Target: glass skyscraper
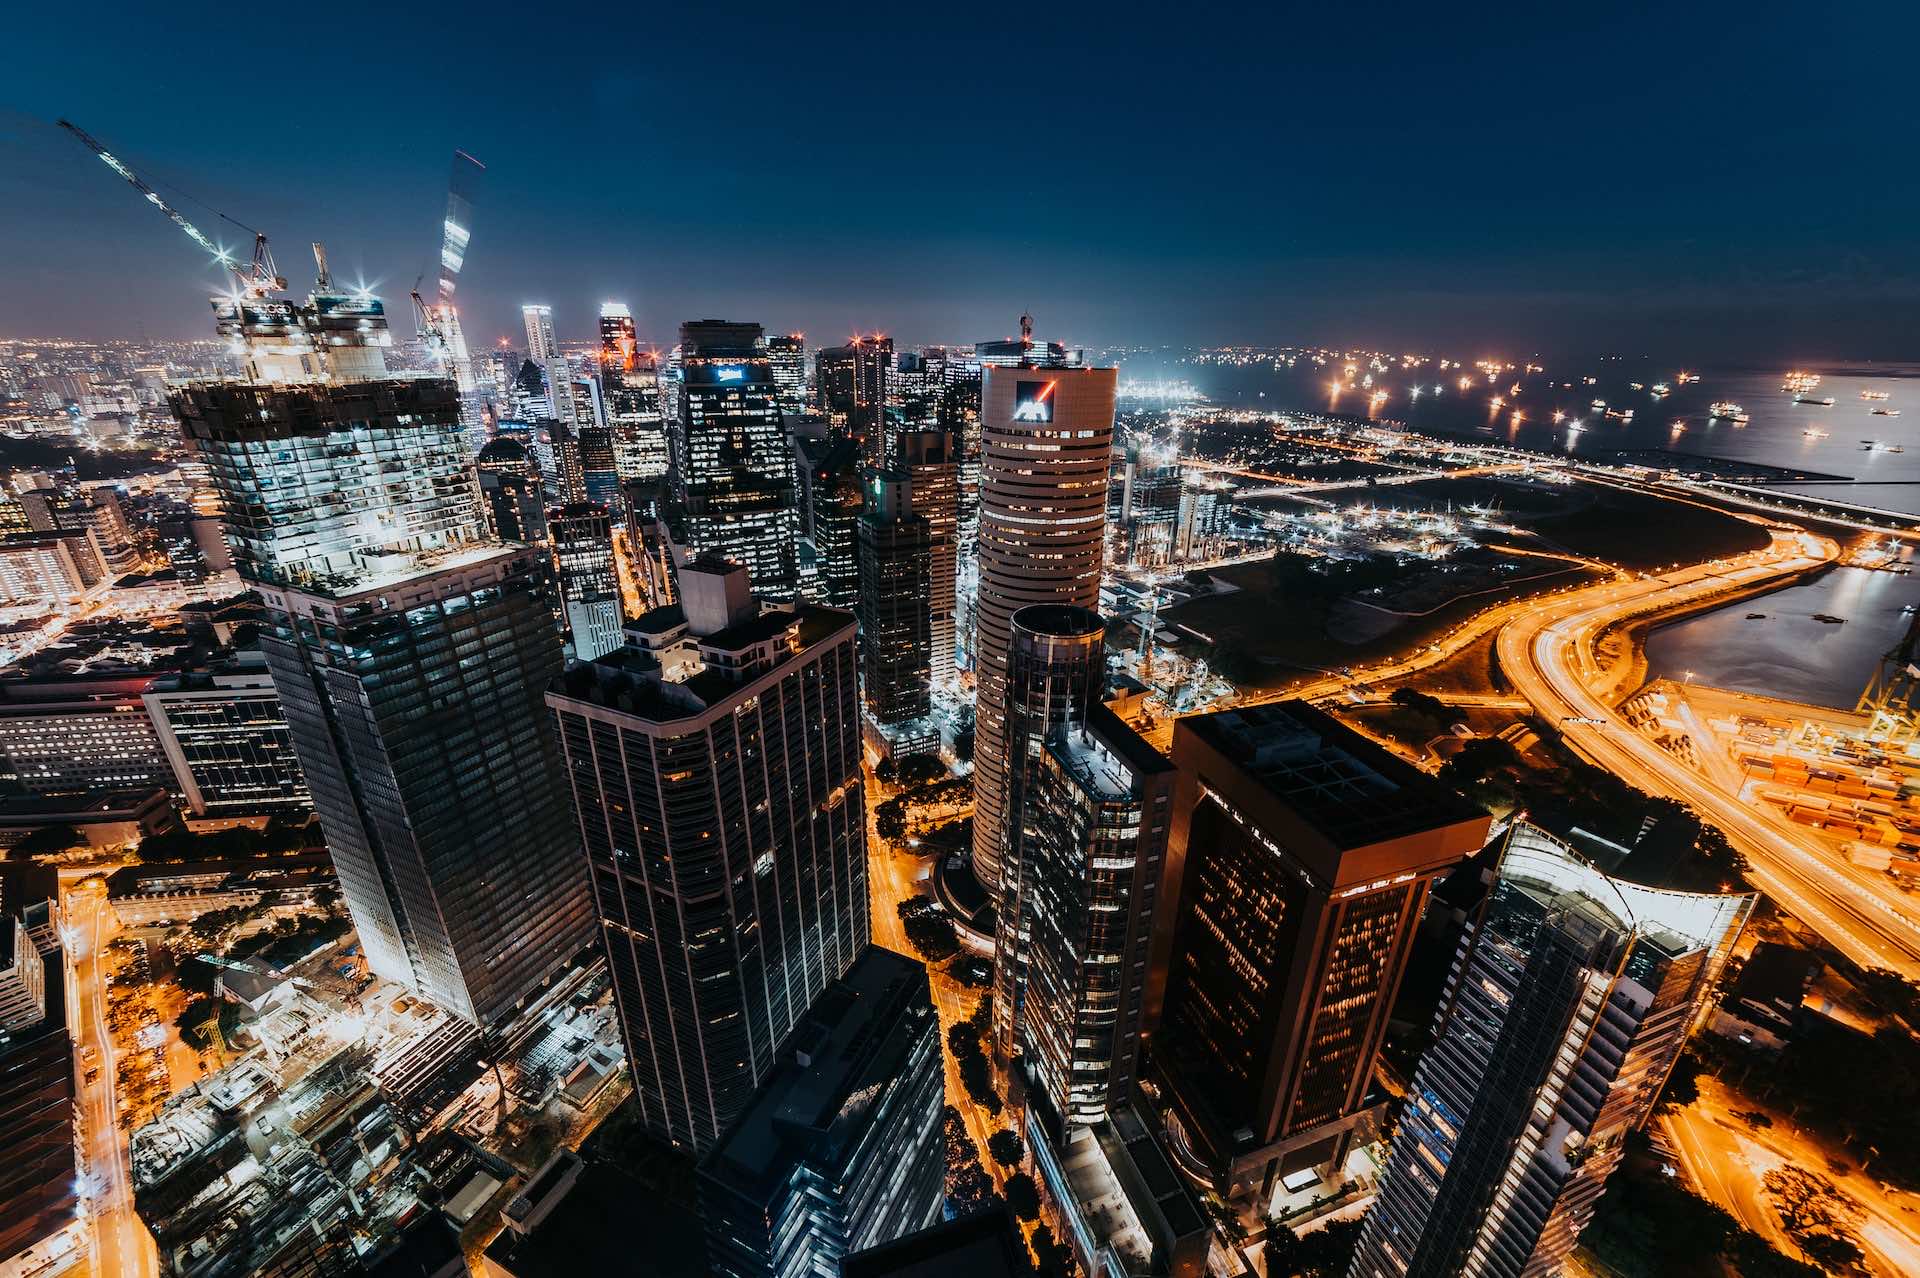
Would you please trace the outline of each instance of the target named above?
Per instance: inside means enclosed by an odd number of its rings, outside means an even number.
[[[771,597],[792,597],[797,586],[796,541],[798,528],[793,457],[760,325],[703,319],[682,325],[680,409],[669,433],[673,509],[669,518],[692,555],[715,553],[748,568],[755,590]]]
[[[1421,1058],[1393,1146],[1382,1192],[1368,1216],[1351,1278],[1512,1278],[1557,1272],[1573,1249],[1622,1154],[1627,1133],[1644,1124],[1755,901],[1751,894],[1701,894],[1650,889],[1607,876],[1544,832],[1523,823],[1510,828],[1495,885],[1460,945],[1434,1024],[1434,1044]]]
[[[543,691],[562,665],[550,571],[537,550],[495,544],[485,533],[472,477],[464,468],[457,396],[448,381],[396,381],[307,387],[195,386],[176,397],[176,410],[214,479],[242,575],[259,588],[270,622],[261,644],[362,945],[375,972],[482,1026],[501,1022],[591,941],[590,903],[584,869],[556,784],[556,749],[539,713]]]
[[[854,617],[806,605],[795,611],[762,607],[750,597],[745,571],[724,561],[700,560],[680,568],[681,601],[628,622],[629,645],[596,661],[572,665],[548,696],[584,846],[641,1121],[656,1137],[702,1154],[713,1147],[778,1061],[778,1052],[817,998],[854,963],[870,939]]]

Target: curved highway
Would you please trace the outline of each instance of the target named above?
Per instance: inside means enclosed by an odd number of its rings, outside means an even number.
[[[1495,639],[1499,665],[1513,685],[1579,754],[1641,789],[1684,801],[1721,828],[1749,863],[1752,883],[1856,962],[1920,978],[1920,923],[1913,905],[1893,887],[1854,869],[1801,831],[1716,786],[1678,762],[1626,723],[1613,704],[1614,677],[1594,660],[1594,643],[1610,628],[1633,617],[1680,608],[1714,594],[1761,585],[1834,561],[1840,549],[1831,539],[1807,533],[1776,531],[1769,548],[1734,560],[1698,565],[1655,577],[1605,583],[1559,597],[1508,622]]]

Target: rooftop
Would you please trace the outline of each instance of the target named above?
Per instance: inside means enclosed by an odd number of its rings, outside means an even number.
[[[756,680],[850,630],[857,624],[851,613],[805,605],[794,611],[769,609],[758,616],[690,641],[704,650],[742,652],[759,644],[776,643],[775,661],[742,680],[697,660],[691,663],[692,673],[681,680],[667,677],[656,654],[637,647],[622,647],[591,662],[573,663],[556,682],[550,694],[659,722],[692,718],[733,697]],[[664,636],[685,622],[677,605],[653,610],[626,627],[629,632]],[[785,651],[777,649],[782,635],[788,636]]]
[[[842,1278],[1030,1278],[1034,1271],[1011,1215],[1004,1206],[996,1206],[910,1234],[894,1241],[847,1256],[841,1263]]]
[[[1344,849],[1364,846],[1485,816],[1471,801],[1304,701],[1280,701],[1180,719],[1176,731],[1193,733],[1253,777],[1330,842]]]
[[[926,971],[922,963],[871,945],[842,977],[821,994],[794,1033],[779,1064],[719,1146],[702,1162],[701,1173],[757,1201],[767,1202],[787,1180],[793,1166],[802,1162],[832,1166],[846,1132],[834,1130],[856,1096],[894,1081],[917,1033],[926,1032],[932,1008]]]

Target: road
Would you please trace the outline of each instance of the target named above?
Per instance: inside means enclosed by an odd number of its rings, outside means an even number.
[[[1776,1113],[1771,1127],[1755,1129],[1733,1115],[1736,1110],[1751,1112],[1759,1107],[1710,1077],[1700,1078],[1700,1098],[1691,1105],[1663,1114],[1659,1120],[1684,1175],[1696,1192],[1727,1210],[1736,1220],[1789,1255],[1798,1255],[1761,1183],[1768,1170],[1791,1165],[1825,1175],[1862,1207],[1863,1219],[1855,1234],[1876,1272],[1891,1275],[1920,1273],[1920,1217],[1902,1194],[1898,1199],[1845,1159],[1829,1162],[1831,1153]]]
[[[868,837],[869,887],[873,943],[909,957],[919,957],[908,942],[897,909],[897,903],[915,895],[933,897],[927,877],[933,867],[933,858],[887,844],[874,829],[873,811],[890,792],[868,775]],[[996,1131],[1010,1126],[1010,1111],[997,1120],[969,1099],[953,1057],[945,1045],[946,1032],[952,1025],[966,1020],[987,990],[970,990],[943,972],[929,968],[930,989],[940,1022],[946,1073],[946,1098],[959,1112],[978,1149],[983,1164],[997,1185],[1003,1185],[1009,1170],[997,1165],[987,1150],[987,1140]]]
[[[1841,863],[1804,835],[1676,761],[1625,722],[1615,709],[1620,671],[1602,667],[1595,655],[1595,641],[1610,628],[1633,617],[1675,610],[1715,594],[1765,585],[1834,561],[1840,550],[1832,540],[1811,534],[1779,531],[1767,549],[1733,560],[1693,566],[1659,576],[1602,583],[1573,593],[1553,607],[1523,611],[1502,627],[1495,641],[1499,665],[1514,687],[1578,754],[1641,789],[1687,802],[1721,829],[1749,862],[1751,882],[1855,961],[1920,978],[1920,926],[1911,903],[1889,883],[1881,883]]]
[[[83,1184],[92,1193],[94,1273],[102,1278],[147,1278],[158,1273],[158,1256],[150,1234],[135,1212],[126,1136],[119,1127],[115,1053],[107,1022],[107,987],[105,963],[100,959],[117,926],[102,886],[98,880],[66,886],[63,905],[63,932],[66,939],[70,1024],[75,1046]],[[80,1059],[90,1047],[97,1055],[98,1079],[89,1085]]]

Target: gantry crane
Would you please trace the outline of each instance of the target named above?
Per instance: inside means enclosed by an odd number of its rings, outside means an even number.
[[[218,215],[254,235],[252,261],[242,261],[217,245],[182,214],[166,202],[148,183],[89,134],[65,118],[56,121],[132,186],[231,273],[242,297],[253,300],[267,299],[286,289],[287,281],[278,272],[265,234],[223,214]]]
[[[1867,739],[1879,743],[1901,746],[1912,744],[1920,735],[1920,713],[1912,703],[1920,688],[1920,665],[1916,665],[1916,652],[1920,647],[1920,614],[1916,614],[1901,642],[1883,656],[1856,704],[1856,712],[1868,715]]]

